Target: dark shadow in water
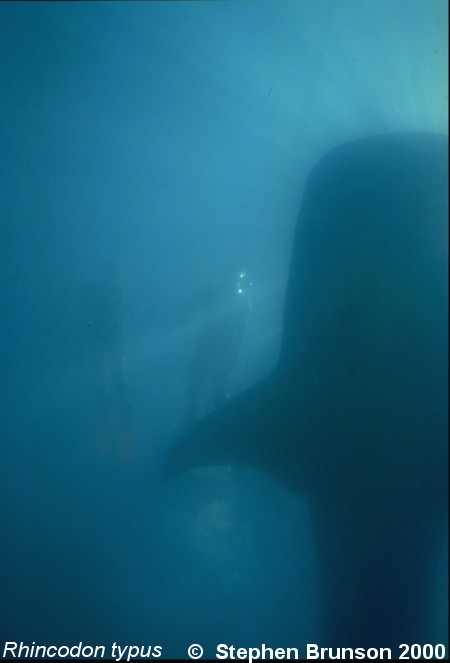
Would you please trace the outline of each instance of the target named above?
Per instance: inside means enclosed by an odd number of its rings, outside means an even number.
[[[436,570],[444,539],[447,505],[447,142],[444,136],[421,133],[370,137],[340,146],[321,158],[307,182],[294,244],[286,302],[283,345],[279,364],[270,376],[191,426],[169,454],[164,473],[167,478],[192,468],[221,463],[247,463],[267,472],[295,491],[306,493],[310,498],[312,524],[317,550],[320,587],[322,642],[328,646],[392,647],[396,656],[399,643],[436,643]],[[445,643],[448,634],[440,632],[438,638]]]

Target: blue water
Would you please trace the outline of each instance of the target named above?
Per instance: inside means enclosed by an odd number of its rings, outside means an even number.
[[[3,640],[59,644],[161,644],[165,657],[185,658],[187,645],[198,641],[211,656],[217,644],[296,646],[315,641],[318,633],[318,579],[307,497],[298,497],[255,470],[233,467],[201,471],[162,485],[158,474],[167,452],[183,425],[183,406],[195,327],[185,315],[198,289],[244,270],[251,277],[250,312],[245,337],[228,388],[232,396],[262,378],[276,364],[281,341],[284,298],[293,233],[306,177],[322,154],[342,142],[373,134],[401,131],[447,132],[447,6],[442,0],[267,2],[158,2],[0,3],[0,26],[2,186],[1,261],[2,468],[3,545],[1,567]],[[444,637],[447,619],[446,548],[442,547],[436,594],[436,639]]]

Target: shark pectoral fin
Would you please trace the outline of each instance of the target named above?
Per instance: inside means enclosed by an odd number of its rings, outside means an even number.
[[[190,426],[178,439],[170,451],[163,467],[162,478],[172,478],[189,470],[212,465],[241,463],[255,465],[259,456],[264,456],[265,438],[262,420],[264,412],[270,399],[271,382],[268,378],[260,383],[250,388],[232,400],[221,406]]]
[[[278,374],[274,372],[261,382],[245,391],[231,401],[226,403],[189,427],[179,438],[170,451],[162,470],[162,479],[169,479],[188,471],[206,466],[225,464],[240,464],[250,466],[268,474],[288,487],[297,491],[300,489],[298,468],[293,466],[292,455],[289,451],[290,439],[295,438],[298,445],[298,437],[285,430],[286,421],[292,421],[292,417],[287,416],[286,409],[289,405],[289,399],[284,398]]]
[[[170,451],[164,465],[162,474],[163,478],[171,478],[190,470],[211,465],[217,465],[237,463],[257,465],[259,456],[264,455],[264,449],[267,445],[267,429],[264,425],[264,412],[267,412],[267,403],[274,399],[270,376],[260,383],[250,388],[193,424],[179,437]]]
[[[236,461],[234,450],[236,443],[229,426],[228,415],[229,406],[227,405],[211,413],[192,425],[182,434],[178,438],[166,457],[162,472],[162,479],[171,479],[188,471],[207,466],[232,463]]]

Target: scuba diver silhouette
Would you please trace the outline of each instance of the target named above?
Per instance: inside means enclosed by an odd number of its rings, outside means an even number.
[[[194,330],[194,347],[191,358],[185,397],[185,419],[186,425],[202,416],[206,411],[223,403],[228,397],[229,383],[234,371],[245,334],[250,311],[248,292],[251,284],[245,273],[241,272],[233,286],[210,286],[201,288],[194,297],[189,310],[189,317]]]
[[[123,294],[118,269],[114,267],[102,275],[103,277],[90,284],[85,290],[85,306],[88,317],[88,350],[91,376],[94,435],[98,447],[103,451],[115,450],[122,459],[130,460],[132,455],[132,431],[131,408],[124,366],[124,357],[125,347],[123,333]]]

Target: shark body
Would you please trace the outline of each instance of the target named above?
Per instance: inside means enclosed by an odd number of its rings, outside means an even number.
[[[369,137],[339,146],[323,156],[307,180],[294,241],[285,308],[283,342],[278,366],[269,376],[190,427],[171,449],[163,472],[168,478],[203,465],[245,463],[268,473],[296,492],[308,494],[319,563],[321,600],[320,621],[323,644],[329,646],[396,647],[403,643],[435,643],[435,570],[445,531],[447,492],[447,139],[436,134],[414,133]]]

